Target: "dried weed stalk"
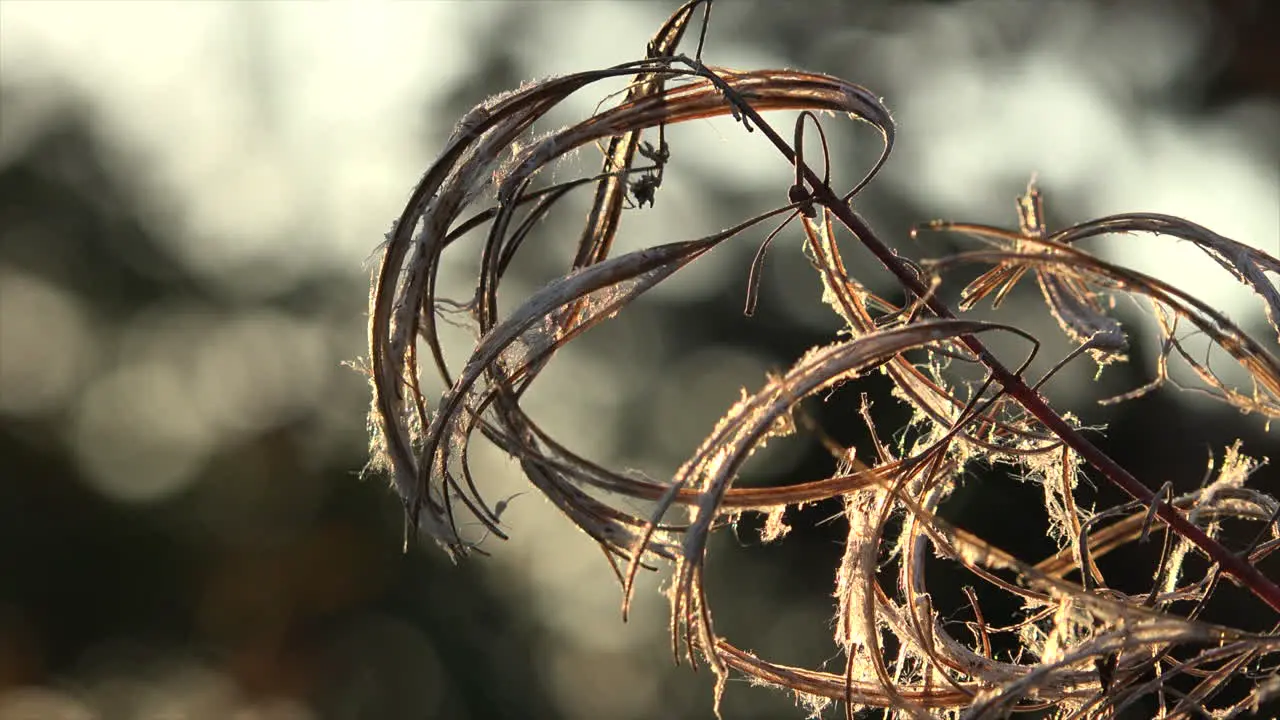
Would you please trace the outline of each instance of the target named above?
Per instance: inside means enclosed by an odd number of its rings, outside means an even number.
[[[1050,408],[1023,373],[1039,343],[1013,326],[957,319],[935,292],[945,273],[963,262],[991,266],[963,293],[961,311],[990,295],[997,306],[1017,280],[1030,273],[1063,331],[1079,345],[1054,370],[1088,352],[1099,364],[1123,360],[1128,338],[1109,312],[1117,296],[1148,303],[1164,337],[1155,382],[1112,401],[1137,395],[1169,380],[1168,359],[1179,357],[1204,381],[1201,390],[1268,421],[1280,416],[1280,361],[1222,314],[1179,288],[1079,250],[1077,240],[1100,235],[1151,233],[1190,241],[1262,298],[1272,330],[1280,333],[1280,294],[1267,274],[1280,272],[1277,259],[1179,218],[1148,214],[1118,215],[1052,232],[1045,227],[1042,197],[1033,185],[1020,201],[1017,229],[933,221],[922,229],[974,235],[989,248],[916,264],[899,257],[854,211],[849,200],[875,175],[893,147],[894,127],[888,111],[870,91],[835,77],[793,70],[741,71],[712,67],[676,48],[699,16],[704,36],[711,1],[693,0],[679,9],[655,35],[643,60],[535,82],[483,102],[462,118],[387,237],[371,296],[370,349],[374,467],[389,473],[405,505],[408,525],[458,555],[475,548],[458,531],[460,515],[503,537],[498,514],[477,491],[468,463],[468,445],[477,432],[517,460],[530,482],[604,549],[622,584],[624,615],[638,570],[669,562],[673,647],[710,665],[717,678],[716,702],[730,673],[791,690],[812,709],[839,701],[848,715],[871,706],[899,717],[988,717],[1052,707],[1059,718],[1109,717],[1141,698],[1157,697],[1162,717],[1228,717],[1254,710],[1276,693],[1280,636],[1198,621],[1204,603],[1226,577],[1280,613],[1280,587],[1256,569],[1257,561],[1280,547],[1277,499],[1245,484],[1258,462],[1230,448],[1203,489],[1174,498],[1138,480],[1091,444],[1073,421]],[[522,396],[557,351],[723,241],[776,217],[801,228],[828,302],[848,326],[830,345],[813,348],[787,371],[733,406],[668,483],[655,482],[589,462],[546,433],[521,407]],[[842,498],[849,536],[836,577],[835,640],[847,662],[837,673],[777,665],[738,648],[716,632],[703,576],[709,536],[747,511],[766,513],[775,532],[786,508],[830,498]],[[796,171],[786,205],[713,235],[613,256],[609,253],[626,205],[652,203],[670,159],[665,126],[726,114],[765,137]],[[873,371],[887,375],[917,415],[909,439],[866,465],[845,452],[838,475],[778,489],[733,487],[741,465],[770,436],[790,430],[790,414],[801,401]],[[974,461],[1006,462],[1040,483],[1061,551],[1038,564],[1019,559],[938,517],[937,509]],[[572,191],[591,188],[595,198],[570,268],[502,318],[496,296],[510,262],[550,208]],[[844,113],[878,128],[885,142],[880,159],[851,191],[840,194],[805,161],[804,128],[819,126],[816,112]],[[929,552],[961,565],[983,583],[1020,598],[1024,613],[1001,627],[967,587],[974,619],[963,633],[933,610],[924,569]],[[1108,587],[1094,560],[1122,545],[1146,538],[1162,526],[1168,530],[1155,584],[1135,596]],[[531,126],[570,94],[615,77],[633,77],[622,101],[571,126],[534,138]],[[903,307],[874,296],[845,268],[836,239],[837,223],[873,252],[907,292]],[[443,253],[484,232],[475,297],[459,304],[436,296]],[[567,153],[599,142],[608,145],[600,174],[575,181],[537,184],[539,173]],[[467,365],[456,372],[446,364],[436,325],[444,315],[463,317],[478,337]],[[1183,345],[1187,324],[1246,370],[1249,387],[1234,387]],[[1086,471],[1126,491],[1133,503],[1090,513],[1075,504],[1076,480]],[[1011,370],[982,344],[989,333],[1013,333],[1028,341],[1029,359]],[[1226,518],[1254,523],[1258,539],[1233,552],[1215,538]],[[791,145],[760,116],[768,110],[801,110]],[[982,366],[986,379],[978,388],[947,380],[946,365],[957,361]],[[419,390],[419,378],[433,367],[449,389],[432,405]],[[1242,677],[1249,689],[1221,700],[1223,686]],[[649,501],[653,513],[638,517],[627,498]],[[748,312],[754,307],[759,254],[752,267]],[[1208,571],[1193,573],[1185,558],[1205,557]],[[996,640],[1015,642],[1017,653],[993,652]],[[883,582],[886,567],[897,569],[897,584]]]

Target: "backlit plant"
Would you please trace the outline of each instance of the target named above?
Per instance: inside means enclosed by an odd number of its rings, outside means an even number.
[[[1123,363],[1129,337],[1112,314],[1115,300],[1126,297],[1148,307],[1163,336],[1153,382],[1111,400],[1129,399],[1170,381],[1169,362],[1182,362],[1200,378],[1200,390],[1267,423],[1280,415],[1280,363],[1269,349],[1193,294],[1080,249],[1081,239],[1141,232],[1190,242],[1262,300],[1272,332],[1280,333],[1279,261],[1258,250],[1176,217],[1143,213],[1112,216],[1053,231],[1045,225],[1043,197],[1033,184],[1017,204],[1019,223],[1009,229],[935,220],[916,231],[962,233],[983,248],[911,262],[870,228],[851,203],[891,155],[895,126],[882,101],[865,88],[832,76],[793,70],[732,70],[703,63],[701,37],[692,55],[677,48],[698,19],[704,37],[712,3],[692,0],[661,26],[641,60],[526,84],[478,104],[460,120],[388,235],[371,294],[370,357],[374,467],[389,474],[405,506],[408,524],[457,556],[476,548],[458,532],[460,523],[478,521],[500,538],[499,509],[480,496],[469,467],[468,446],[477,433],[515,459],[532,486],[603,548],[621,584],[624,614],[640,569],[670,566],[671,631],[677,655],[708,665],[718,678],[716,700],[733,674],[790,690],[814,710],[839,701],[848,715],[870,706],[900,717],[986,717],[1043,709],[1068,718],[1113,716],[1140,699],[1155,697],[1163,717],[1228,717],[1256,710],[1280,692],[1280,635],[1204,622],[1201,609],[1224,581],[1239,584],[1280,615],[1280,589],[1256,564],[1280,546],[1277,499],[1247,482],[1264,462],[1227,447],[1201,490],[1175,496],[1159,478],[1136,478],[1087,439],[1076,421],[1048,406],[1039,387],[1069,362]],[[765,222],[772,228],[749,271],[748,313],[754,309],[764,248],[779,232],[799,229],[827,302],[846,329],[728,409],[694,454],[664,483],[591,462],[548,433],[522,408],[522,397],[561,349],[706,253]],[[832,498],[841,500],[848,536],[836,575],[834,639],[845,661],[841,672],[782,666],[749,653],[718,633],[704,580],[709,538],[749,512],[766,515],[765,536],[779,537],[787,509]],[[769,143],[795,172],[784,205],[712,235],[612,255],[612,244],[627,207],[652,205],[673,158],[665,128],[726,114]],[[877,428],[869,407],[860,408],[877,447],[873,461],[839,451],[839,472],[824,479],[771,488],[735,486],[742,464],[769,438],[797,431],[791,415],[802,401],[875,372],[888,377],[915,414],[908,428]],[[944,520],[937,511],[969,467],[1001,463],[1040,485],[1058,553],[1038,561],[1019,558]],[[573,259],[560,276],[500,315],[497,294],[513,258],[558,201],[577,191],[594,195]],[[1039,342],[1015,325],[956,317],[985,299],[996,307],[1018,282],[1033,283],[1075,349],[1038,379],[1026,376]],[[932,605],[925,569],[929,556],[947,558],[990,589],[1018,598],[1017,617],[991,618],[971,589],[969,621],[941,617]],[[879,160],[851,190],[837,191],[819,115],[843,114],[875,126],[885,141]],[[1108,586],[1095,561],[1122,546],[1161,537],[1163,545],[1150,589],[1133,595]],[[567,127],[536,136],[531,127],[571,95],[620,76],[631,80],[621,101]],[[843,262],[838,233],[862,243],[896,279],[906,299],[898,304],[874,294]],[[459,303],[436,294],[442,259],[481,240],[474,296]],[[568,182],[545,171],[570,152],[598,144],[607,149],[600,173]],[[449,368],[438,333],[441,319],[469,324],[478,339],[462,369]],[[1076,503],[1077,482],[1086,476],[1122,489],[1133,501],[1106,510],[1086,510]],[[1232,383],[1183,344],[1189,327],[1242,369],[1248,384]],[[990,268],[966,287],[954,311],[937,291],[948,274],[965,265]],[[1011,367],[983,342],[1001,332],[1025,340],[1027,352]],[[1225,548],[1220,530],[1228,518],[1252,525],[1254,540],[1245,547]],[[777,110],[801,111],[787,140],[762,115]],[[431,400],[419,390],[424,373],[436,373],[448,389]],[[981,368],[979,382],[957,379],[957,366]],[[1245,693],[1220,692],[1243,678]],[[1011,642],[1018,652],[995,652],[992,645]]]

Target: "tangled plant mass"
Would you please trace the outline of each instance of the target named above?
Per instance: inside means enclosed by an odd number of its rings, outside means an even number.
[[[1099,364],[1126,360],[1127,337],[1110,312],[1115,298],[1129,297],[1150,307],[1163,340],[1153,382],[1110,401],[1122,401],[1169,382],[1169,361],[1184,362],[1201,379],[1203,391],[1267,422],[1280,416],[1280,361],[1219,312],[1180,289],[1077,248],[1084,238],[1146,232],[1191,242],[1262,299],[1272,331],[1280,335],[1280,294],[1269,276],[1280,272],[1277,259],[1180,218],[1150,214],[1118,215],[1051,232],[1044,224],[1043,198],[1033,184],[1019,201],[1017,229],[933,221],[919,231],[961,233],[983,241],[986,248],[916,263],[896,254],[853,209],[850,201],[878,172],[894,145],[894,124],[881,100],[860,86],[827,75],[793,70],[728,70],[701,62],[711,2],[693,0],[677,10],[653,38],[643,60],[534,82],[479,104],[460,121],[387,237],[371,293],[372,468],[388,473],[405,504],[408,526],[459,556],[476,548],[457,528],[477,520],[501,538],[500,509],[480,496],[469,466],[468,445],[477,433],[515,459],[531,484],[603,548],[622,586],[624,615],[638,570],[670,565],[671,632],[677,657],[708,664],[717,677],[716,702],[731,674],[791,690],[815,713],[834,700],[849,715],[871,706],[901,717],[990,717],[1049,708],[1060,718],[1110,717],[1154,696],[1162,717],[1226,717],[1253,712],[1280,693],[1280,637],[1198,620],[1209,597],[1226,581],[1243,586],[1280,617],[1280,589],[1256,564],[1280,546],[1277,498],[1247,484],[1260,461],[1228,447],[1201,490],[1178,496],[1140,481],[1088,441],[1074,421],[1050,408],[1037,390],[1056,370],[1088,353]],[[721,243],[769,221],[774,225],[750,270],[749,314],[766,245],[783,229],[799,228],[830,307],[844,320],[846,330],[731,407],[668,483],[592,463],[543,430],[523,409],[521,398],[558,351]],[[769,540],[783,535],[782,514],[789,508],[832,498],[842,501],[848,536],[836,575],[834,640],[845,659],[842,673],[776,665],[718,635],[704,579],[709,537],[747,512],[764,513]],[[672,156],[665,127],[726,114],[773,145],[796,173],[787,204],[709,236],[611,255],[612,242],[628,207],[653,204]],[[741,466],[768,438],[796,431],[790,417],[800,402],[871,373],[886,374],[915,417],[894,448],[877,441],[874,462],[843,451],[833,477],[780,487],[734,487]],[[976,462],[1007,464],[1041,485],[1058,553],[1037,563],[1016,557],[939,517],[939,507]],[[1077,348],[1038,380],[1024,377],[1040,343],[1016,326],[958,318],[936,292],[947,273],[969,263],[991,268],[964,289],[959,311],[989,298],[996,307],[1020,278],[1032,275],[1056,321]],[[566,271],[500,316],[497,294],[513,257],[556,203],[573,192],[595,192],[575,254]],[[865,178],[843,195],[834,190],[819,112],[849,115],[880,130],[885,150]],[[972,622],[942,618],[932,606],[924,562],[930,555],[958,564],[989,589],[1018,597],[1023,609],[1015,618],[992,618],[969,588]],[[1095,561],[1118,547],[1163,535],[1163,548],[1150,590],[1132,595],[1108,586]],[[574,93],[618,76],[632,78],[622,101],[564,129],[533,138],[532,125]],[[900,306],[872,294],[843,263],[836,228],[867,247],[900,283],[906,299]],[[441,298],[436,291],[442,258],[482,236],[475,295],[464,303]],[[1245,369],[1249,385],[1235,386],[1183,346],[1188,325]],[[551,183],[548,169],[569,152],[603,142],[604,169],[592,177]],[[1075,503],[1076,482],[1086,475],[1125,490],[1134,501],[1108,510],[1086,510]],[[468,323],[478,339],[462,369],[449,368],[439,338],[440,321]],[[1024,338],[1028,354],[1010,368],[982,342],[996,332]],[[1218,537],[1227,518],[1251,523],[1257,537],[1246,547],[1225,547]],[[760,114],[772,110],[800,111],[790,144]],[[439,399],[424,398],[419,381],[433,370],[448,388]],[[694,25],[702,29],[694,55],[680,54],[677,46]],[[957,363],[983,369],[979,383],[953,379]],[[869,407],[862,408],[870,433],[878,435]],[[1243,679],[1245,692],[1220,692]],[[1018,652],[996,651],[1011,640]]]

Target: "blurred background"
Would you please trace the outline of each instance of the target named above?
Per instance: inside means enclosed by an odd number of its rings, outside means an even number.
[[[402,552],[401,507],[383,477],[365,477],[367,384],[347,363],[365,356],[367,286],[379,242],[458,117],[475,103],[522,80],[635,60],[676,2],[2,2],[0,11],[0,719],[609,718],[712,717],[709,673],[672,667],[657,578],[642,587],[632,621],[620,622],[618,586],[597,548],[526,487],[511,463],[482,456],[490,502],[509,497],[510,540],[456,566],[429,543]],[[898,149],[858,207],[903,253],[917,258],[959,248],[951,238],[908,239],[911,225],[938,217],[1011,226],[1014,198],[1037,172],[1054,227],[1120,211],[1154,211],[1184,216],[1240,241],[1280,253],[1280,4],[1264,0],[1097,2],[768,2],[717,2],[704,57],[730,67],[799,67],[848,77],[884,97],[898,124]],[[541,379],[531,412],[572,446],[598,461],[667,478],[734,400],[838,329],[792,231],[770,253],[757,315],[741,315],[752,240],[720,249],[560,355]],[[713,554],[712,599],[720,631],[774,661],[843,667],[829,636],[834,568],[844,530],[824,505],[786,516],[796,529],[784,543],[761,547],[749,518]],[[1119,307],[1134,331],[1131,365],[1107,368],[1097,385],[1086,361],[1051,385],[1050,396],[1088,421],[1113,424],[1099,441],[1143,481],[1195,488],[1210,457],[1238,437],[1253,456],[1277,439],[1260,421],[1171,390],[1103,410],[1088,401],[1146,382],[1156,352],[1136,306]],[[671,134],[673,159],[654,208],[625,215],[629,243],[697,237],[784,202],[789,169],[761,137],[729,122],[704,122]],[[964,488],[946,514],[1031,561],[1050,553],[1035,486],[994,474]],[[1259,305],[1200,255],[1173,242],[1122,237],[1090,247],[1195,291],[1267,340]],[[833,463],[811,436],[771,445],[743,482],[783,483],[820,478]],[[831,118],[836,183],[852,186],[880,149],[874,132]],[[547,224],[543,256],[520,270],[528,289],[569,263],[580,217],[563,214]],[[790,696],[731,683],[723,707],[726,718],[803,717]],[[855,402],[814,405],[813,416],[838,441],[859,445]],[[1227,587],[1221,611],[1260,630],[1274,622],[1252,598]],[[1005,315],[1051,337],[1058,333],[1042,309],[1017,314],[1031,284]],[[470,286],[465,263],[442,281],[453,290]],[[588,92],[571,108],[588,113],[602,95]],[[1099,487],[1088,503],[1113,504],[1120,496]],[[843,399],[885,390],[871,382]],[[1255,481],[1277,487],[1271,467]]]

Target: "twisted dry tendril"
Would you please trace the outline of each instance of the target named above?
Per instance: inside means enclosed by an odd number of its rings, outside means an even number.
[[[1154,214],[1117,215],[1051,232],[1044,223],[1044,199],[1033,183],[1019,202],[1018,230],[936,221],[917,230],[960,233],[985,241],[989,248],[916,263],[898,255],[853,210],[849,202],[876,174],[894,147],[894,123],[880,99],[864,88],[832,76],[793,70],[735,71],[702,63],[711,2],[692,0],[675,12],[654,37],[641,61],[534,82],[482,102],[460,121],[388,234],[372,289],[370,320],[372,469],[388,473],[406,507],[406,540],[420,532],[458,556],[479,548],[460,534],[459,514],[500,538],[503,501],[490,509],[472,477],[468,448],[477,433],[515,459],[531,485],[603,549],[622,586],[624,617],[639,569],[671,564],[672,649],[714,669],[717,703],[731,672],[792,691],[814,711],[839,700],[850,718],[860,706],[888,708],[906,718],[958,712],[977,718],[1056,705],[1060,717],[1097,717],[1156,694],[1165,717],[1205,711],[1241,668],[1254,666],[1247,694],[1218,704],[1223,717],[1246,710],[1275,691],[1278,635],[1207,623],[1197,618],[1225,575],[1280,612],[1280,590],[1255,563],[1280,547],[1277,500],[1245,483],[1263,463],[1229,447],[1201,490],[1174,496],[1168,483],[1156,494],[1085,439],[1073,422],[1051,409],[1038,391],[1060,368],[1088,352],[1099,365],[1124,361],[1129,338],[1108,311],[1117,296],[1147,302],[1163,333],[1156,380],[1111,402],[1115,403],[1171,383],[1167,364],[1179,358],[1204,382],[1198,390],[1267,420],[1280,416],[1280,365],[1272,352],[1217,311],[1176,287],[1101,259],[1077,246],[1085,238],[1142,232],[1188,240],[1261,298],[1273,331],[1280,335],[1280,295],[1268,276],[1280,272],[1278,260],[1185,220]],[[772,219],[779,223],[761,244],[749,273],[747,315],[755,309],[760,265],[772,239],[798,223],[827,302],[847,326],[841,340],[808,350],[790,369],[732,406],[668,483],[592,463],[546,432],[522,407],[521,398],[558,351],[718,245]],[[766,514],[765,539],[781,538],[788,508],[839,498],[848,528],[844,556],[836,570],[836,643],[847,659],[842,673],[782,666],[743,651],[716,632],[704,578],[708,538],[747,512]],[[727,114],[771,143],[796,171],[784,205],[709,236],[610,255],[626,207],[653,206],[672,158],[665,127]],[[916,417],[894,448],[876,440],[877,458],[869,464],[838,447],[839,469],[833,477],[770,488],[734,486],[744,462],[771,437],[796,431],[792,415],[803,401],[871,373],[885,374]],[[975,462],[1005,463],[1041,485],[1058,553],[1037,563],[1024,561],[939,517],[940,507]],[[1012,325],[957,319],[936,291],[949,271],[973,263],[992,266],[962,294],[962,311],[990,296],[997,307],[1022,276],[1033,275],[1050,312],[1076,348],[1034,384],[1022,378],[1040,343]],[[516,254],[562,198],[586,187],[594,190],[591,208],[567,271],[500,317],[496,294]],[[1025,613],[999,626],[969,586],[967,637],[933,607],[924,565],[929,550],[967,570],[988,589],[1021,599]],[[852,190],[840,195],[831,188],[832,162],[818,112],[844,113],[879,130],[884,144],[880,158]],[[1163,552],[1150,590],[1131,596],[1108,586],[1095,560],[1163,531]],[[630,76],[623,101],[568,127],[534,138],[531,126],[567,97],[599,81]],[[901,306],[876,296],[847,271],[836,239],[838,227],[853,234],[900,282],[907,299]],[[474,297],[454,302],[436,294],[442,258],[483,233]],[[1247,372],[1249,387],[1237,388],[1187,350],[1179,324],[1190,324]],[[604,142],[604,165],[596,176],[540,185],[546,169],[577,148]],[[1090,513],[1076,503],[1077,482],[1086,471],[1127,491],[1134,502]],[[451,371],[440,342],[438,319],[467,324],[478,337],[462,370]],[[1028,356],[1011,371],[981,342],[990,333],[1010,333],[1027,340]],[[1229,552],[1216,537],[1228,517],[1257,525],[1256,540],[1242,552]],[[800,111],[790,146],[761,115],[774,110]],[[822,177],[806,161],[804,127],[816,127],[823,158]],[[948,378],[953,361],[986,369],[977,388]],[[701,34],[693,58],[676,50],[701,9]],[[447,389],[431,403],[419,384],[432,368]],[[1198,579],[1184,561],[1197,553],[1210,561]],[[869,405],[861,412],[873,439],[878,437]],[[1013,642],[1017,652],[997,654],[995,641]]]

